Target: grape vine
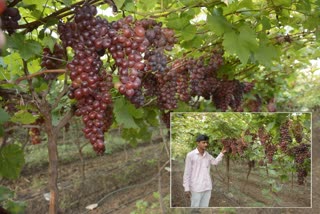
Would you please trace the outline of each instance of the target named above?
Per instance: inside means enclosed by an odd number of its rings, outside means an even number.
[[[282,151],[282,152],[286,153],[287,151],[288,145],[290,145],[292,141],[292,139],[289,132],[291,122],[288,120],[286,121],[282,124],[281,123],[280,130],[280,148]]]

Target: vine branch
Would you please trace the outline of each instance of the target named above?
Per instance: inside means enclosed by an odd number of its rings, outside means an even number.
[[[20,76],[17,80],[16,78],[15,84],[19,84],[22,80],[26,80],[30,81],[33,78],[37,76],[42,75],[48,73],[66,73],[66,69],[50,69],[52,70],[47,69],[45,70],[44,70],[31,74],[25,72],[25,76],[21,77]]]

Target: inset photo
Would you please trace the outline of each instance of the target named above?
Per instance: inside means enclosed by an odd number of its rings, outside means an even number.
[[[308,112],[268,113],[202,112],[173,112],[171,116],[170,125],[171,143],[171,194],[170,201],[171,208],[186,207],[196,208],[215,207],[286,208],[312,208],[311,154],[312,144],[311,122],[312,114]]]

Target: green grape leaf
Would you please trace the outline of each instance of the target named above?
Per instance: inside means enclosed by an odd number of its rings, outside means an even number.
[[[64,5],[67,5],[65,6],[70,7],[72,4],[72,0],[63,0]]]
[[[14,197],[14,192],[10,189],[6,187],[2,186],[0,186],[0,202],[2,202],[6,200]]]
[[[256,50],[258,47],[258,42],[255,31],[250,28],[250,27],[246,25],[242,25],[239,29],[240,34],[239,35],[239,42],[241,42],[245,48],[252,51]]]
[[[55,18],[50,18],[52,17],[48,18],[48,19],[45,24],[44,27],[45,28],[47,28],[51,26],[55,25],[59,23],[59,19]]]
[[[142,11],[149,11],[154,8],[157,4],[158,0],[150,0],[146,1],[138,1],[137,6],[138,9],[142,9]]]
[[[34,40],[28,39],[26,40],[24,35],[20,34],[13,34],[13,36],[9,37],[8,42],[8,47],[17,50],[22,58],[25,60],[27,60],[37,55],[41,54],[42,50],[42,47],[40,43]]]
[[[261,45],[254,53],[255,59],[259,61],[262,65],[269,66],[273,65],[272,64],[272,60],[279,58],[280,52],[276,47],[270,44],[269,45],[265,44],[261,44]]]
[[[21,68],[22,64],[21,57],[19,54],[19,53],[16,52],[4,57],[3,56],[3,60],[6,66],[6,70],[11,71],[9,72],[5,72],[7,80],[8,79],[10,79],[15,76],[15,75],[20,76],[20,72],[22,72]]]
[[[3,177],[11,179],[15,179],[19,177],[20,173],[21,170],[25,162],[24,160],[24,156],[22,148],[18,145],[14,144],[8,144],[10,145],[5,145],[0,151],[0,175]]]
[[[271,27],[270,21],[267,17],[263,16],[261,20],[261,23],[263,27],[263,30],[269,30]]]
[[[123,7],[123,10],[131,12],[135,12],[136,10],[136,5],[132,2],[127,2],[129,3],[125,3]]]
[[[181,33],[181,37],[184,41],[188,41],[193,39],[195,36],[197,29],[194,25],[187,25],[189,26],[185,27]]]
[[[48,0],[36,0],[38,1],[30,0],[23,0],[22,2],[27,5],[35,5],[37,9],[42,10],[47,1]]]
[[[186,26],[190,25],[190,20],[187,16],[181,17],[177,14],[172,14],[169,16],[168,17],[166,21],[168,22],[166,24],[168,28],[171,28],[176,30],[183,31]]]
[[[31,123],[35,122],[38,117],[39,116],[35,116],[28,112],[24,110],[21,110],[17,112],[11,117],[11,121],[15,123],[27,124],[31,124]]]
[[[247,64],[250,54],[250,50],[246,48],[243,44],[241,44],[239,37],[234,31],[230,31],[230,32],[225,33],[224,38],[223,45],[226,51],[227,51],[232,54],[236,54],[239,58],[242,63],[243,64]]]
[[[124,6],[125,0],[114,0],[114,2],[115,4],[118,9],[122,8],[123,4]]]
[[[211,14],[207,16],[207,22],[209,30],[213,31],[216,35],[220,36],[224,33],[230,31],[232,26],[226,19],[224,16],[215,14]]]
[[[239,34],[238,34],[234,31],[230,31],[225,33],[224,38],[223,45],[226,51],[230,52],[228,53],[236,54],[239,58],[242,63],[242,64],[246,64],[253,51],[257,49],[258,47],[258,42],[255,33],[250,27],[246,25],[242,25],[239,29]]]
[[[157,127],[159,124],[158,117],[157,119],[157,114],[156,110],[152,109],[147,109],[149,108],[145,109],[144,114],[144,118],[146,118],[146,122],[152,126],[153,126]]]
[[[268,133],[274,126],[275,124],[275,122],[270,122],[267,126],[266,129]]]
[[[7,200],[7,208],[10,213],[18,214],[22,214],[25,213],[26,203],[27,202],[13,201],[9,200],[8,202]]]
[[[141,119],[142,118],[144,114],[144,110],[141,108],[135,108],[135,106],[133,104],[129,103],[127,103],[128,111],[130,114],[131,115],[135,118],[137,119]]]
[[[0,106],[0,125],[9,120],[10,119],[10,115],[2,108]]]
[[[128,110],[128,103],[123,99],[119,99],[115,101],[114,106],[114,113],[117,123],[125,128],[129,129],[130,128],[137,129],[139,128],[136,123],[133,117]]]
[[[247,142],[252,142],[252,136],[250,135],[245,135],[244,137],[244,141]]]

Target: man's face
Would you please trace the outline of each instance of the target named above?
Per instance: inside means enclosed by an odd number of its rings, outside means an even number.
[[[198,143],[198,147],[201,149],[206,150],[209,144],[209,142],[207,141],[199,141],[201,142],[196,142]]]

